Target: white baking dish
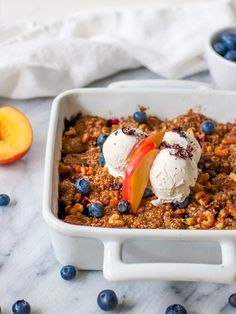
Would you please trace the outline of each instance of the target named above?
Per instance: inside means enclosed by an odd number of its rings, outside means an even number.
[[[113,84],[108,88],[71,90],[63,93],[56,98],[53,103],[49,127],[45,166],[45,175],[43,205],[43,216],[49,226],[52,243],[56,257],[61,264],[72,264],[79,268],[92,270],[103,269],[104,276],[109,280],[118,281],[132,279],[148,279],[202,281],[228,283],[236,281],[236,252],[235,247],[236,231],[182,230],[111,229],[90,227],[67,224],[57,218],[58,186],[58,161],[60,157],[61,140],[65,117],[69,118],[74,114],[79,112],[107,117],[117,117],[133,113],[141,103],[148,107],[149,111],[163,119],[172,117],[184,113],[190,108],[196,108],[211,117],[223,122],[232,121],[236,116],[236,92],[210,90],[207,85],[183,81],[137,81],[135,82],[121,82]]]

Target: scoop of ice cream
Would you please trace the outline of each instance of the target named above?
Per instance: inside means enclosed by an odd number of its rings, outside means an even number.
[[[158,206],[164,203],[169,203],[175,201],[183,202],[190,192],[190,186],[194,186],[198,175],[198,170],[197,165],[192,159],[188,158],[184,159],[176,156],[175,154],[175,150],[167,148],[161,150],[155,159],[150,172],[150,181],[152,186],[152,190],[158,198],[157,200],[153,200],[152,203],[153,205]]]
[[[124,177],[125,173],[125,170],[127,163],[128,156],[135,145],[147,135],[143,132],[138,129],[132,128],[123,128],[115,131],[109,135],[103,146],[103,152],[106,164],[105,165],[108,169],[110,174],[115,177],[119,176]]]
[[[198,142],[195,138],[195,137],[188,133],[180,129],[176,129],[176,130],[166,132],[164,137],[163,140],[164,141],[170,144],[177,144],[182,147],[186,149],[188,147],[186,146],[191,146],[193,150],[192,151],[192,160],[196,163],[198,163],[200,159],[201,155],[201,148]]]

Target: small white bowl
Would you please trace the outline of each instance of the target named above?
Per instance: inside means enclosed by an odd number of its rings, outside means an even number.
[[[230,61],[226,59],[215,51],[212,46],[215,43],[219,41],[221,34],[227,31],[236,31],[236,24],[228,27],[223,28],[213,33],[210,37],[207,44],[206,51],[206,57],[209,69],[212,76],[217,86],[222,89],[232,90],[236,90],[236,62]]]

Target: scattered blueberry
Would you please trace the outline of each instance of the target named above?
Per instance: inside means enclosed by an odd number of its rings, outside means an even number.
[[[8,195],[4,194],[0,194],[0,206],[7,206],[10,202],[10,197]]]
[[[119,201],[119,202],[117,206],[118,211],[121,213],[128,213],[130,210],[130,206],[129,202],[125,201],[126,200],[123,200]]]
[[[27,301],[23,300],[19,300],[13,304],[12,307],[12,312],[15,314],[30,314],[31,310],[30,304]]]
[[[189,196],[182,202],[177,201],[172,203],[175,208],[187,208],[188,204],[189,206],[190,201],[190,197]]]
[[[60,272],[61,276],[64,280],[71,280],[75,278],[76,274],[76,268],[74,266],[70,265],[65,265],[67,266],[62,267]]]
[[[81,178],[83,179],[78,179],[75,183],[76,190],[80,193],[82,194],[86,194],[89,193],[89,192],[91,188],[90,182],[86,179]]]
[[[100,153],[99,158],[99,165],[102,167],[104,167],[106,162],[105,161],[104,154],[102,153]]]
[[[211,121],[204,121],[201,125],[201,130],[206,134],[210,134],[214,133],[215,129],[215,123]]]
[[[187,314],[187,311],[186,310],[182,305],[178,304],[172,304],[174,305],[170,305],[166,310],[165,314]]]
[[[104,212],[104,206],[99,203],[92,203],[88,208],[89,215],[93,217],[99,218],[103,216]]]
[[[149,188],[147,187],[144,192],[143,197],[143,198],[147,198],[153,196],[154,195],[153,191]]]
[[[228,51],[225,55],[224,58],[231,61],[236,62],[236,50],[232,50]]]
[[[228,50],[232,50],[236,49],[236,32],[226,32],[221,35],[221,40],[224,45]]]
[[[227,51],[227,50],[224,45],[223,43],[218,42],[214,44],[213,45],[213,49],[219,54],[223,56],[224,56]]]
[[[104,290],[100,292],[97,298],[97,303],[100,308],[105,311],[110,311],[116,308],[116,307],[118,303],[118,299],[115,292],[112,290]]]
[[[146,112],[144,112],[138,111],[140,112],[136,112],[133,114],[133,118],[136,122],[143,123],[147,122],[147,117]]]
[[[119,122],[119,119],[115,118],[112,118],[107,120],[107,124],[110,128],[110,126],[119,124],[120,120]]]
[[[100,135],[99,135],[97,139],[97,146],[101,147],[102,149],[104,142],[105,144],[105,142],[109,135],[108,133],[104,133]]]
[[[228,301],[231,306],[236,308],[236,294],[232,294],[232,296],[231,294],[229,298]]]

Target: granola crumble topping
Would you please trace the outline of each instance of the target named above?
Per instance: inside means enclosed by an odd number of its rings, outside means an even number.
[[[149,115],[146,123],[139,125],[131,116],[119,118],[119,124],[111,124],[101,117],[77,115],[72,120],[66,121],[62,142],[62,154],[59,169],[60,180],[59,185],[59,206],[58,217],[67,223],[87,226],[102,227],[168,229],[232,229],[236,230],[236,123],[216,123],[215,133],[208,135],[202,133],[200,126],[202,122],[210,119],[201,114],[190,111],[188,113],[177,117],[171,120],[161,121],[157,116]],[[191,200],[186,209],[174,209],[171,204],[164,204],[158,208],[150,203],[156,196],[150,196],[143,199],[136,214],[120,214],[117,210],[117,204],[122,198],[122,178],[113,178],[109,173],[106,167],[100,167],[99,162],[100,148],[96,146],[97,137],[103,133],[110,133],[121,128],[137,128],[148,134],[154,131],[181,130],[191,129],[196,139],[200,142],[202,150],[201,160],[198,164],[200,171],[196,184],[191,190]],[[75,181],[80,178],[86,178],[91,182],[92,192],[88,195],[82,195],[75,190]],[[100,218],[89,217],[86,213],[88,206],[93,202],[101,202],[104,207],[104,216]],[[184,151],[176,147],[177,154],[187,158],[191,156],[191,147]]]

